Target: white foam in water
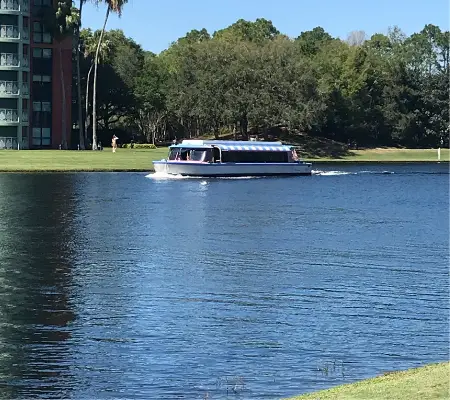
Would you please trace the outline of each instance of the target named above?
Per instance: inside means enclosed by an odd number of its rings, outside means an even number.
[[[204,177],[189,176],[177,175],[170,174],[163,172],[155,172],[147,175],[144,177],[156,180],[163,180],[196,179],[204,179]],[[236,177],[217,177],[213,179],[231,179],[235,180],[240,179],[253,179],[258,178],[260,177],[250,176],[240,176]],[[203,180],[204,181],[200,183],[203,185],[207,184],[207,182]]]
[[[365,170],[356,172],[340,171],[333,170],[329,171],[316,170],[312,170],[312,175],[325,176],[340,176],[347,175],[370,174],[394,174],[394,172],[388,171],[369,171]],[[205,179],[201,177],[186,176],[178,175],[174,175],[162,172],[156,172],[154,173],[150,173],[144,177],[149,178],[156,180],[168,180],[191,179]],[[239,176],[235,177],[217,177],[213,179],[229,179],[233,180],[246,179],[257,179],[262,177],[256,176]],[[200,185],[206,185],[208,181],[203,180]]]
[[[230,179],[232,180],[249,179],[260,179],[263,177],[259,176],[235,176],[233,177],[221,177],[218,179],[222,179],[226,180]]]
[[[329,171],[313,170],[312,173],[313,175],[326,176],[332,176],[349,175],[370,174],[394,174],[394,172],[388,171],[370,171],[366,170],[354,172],[342,171]]]
[[[183,179],[190,178],[185,176],[180,175],[176,175],[170,174],[163,172],[154,172],[156,173],[151,173],[147,175],[146,174],[146,178],[149,178],[157,180],[166,180]]]
[[[334,176],[345,175],[354,174],[356,173],[341,171],[326,171],[316,170],[312,170],[312,174],[314,175],[325,176]]]

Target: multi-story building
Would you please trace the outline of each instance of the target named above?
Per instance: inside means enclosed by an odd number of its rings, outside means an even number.
[[[61,41],[54,40],[51,32],[47,31],[41,17],[43,7],[54,7],[53,0],[0,0],[0,148],[58,148],[62,142],[63,118],[63,103],[65,103],[65,115],[67,140],[70,141],[72,98],[72,37],[67,37]],[[66,102],[62,100],[65,92]]]

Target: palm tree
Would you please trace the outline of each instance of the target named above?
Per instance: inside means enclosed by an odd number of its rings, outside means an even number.
[[[110,12],[116,13],[121,17],[123,7],[129,0],[104,0],[107,5],[107,9],[104,23],[97,46],[94,62],[94,76],[93,99],[93,134],[92,149],[97,151],[97,134],[96,127],[97,129],[96,110],[96,100],[97,78],[97,68],[99,59],[99,55],[106,26],[107,22]]]
[[[84,133],[83,120],[82,109],[81,84],[80,61],[80,37],[81,23],[82,11],[83,5],[86,0],[80,0],[79,5],[79,23],[76,30],[76,57],[77,79],[77,88],[78,110],[79,139],[80,149],[83,150],[85,149]]]
[[[83,39],[84,51],[84,56],[86,59],[91,58],[91,64],[87,75],[85,103],[84,140],[86,145],[88,142],[88,129],[90,125],[89,110],[89,97],[91,78],[91,73],[93,69],[94,65],[94,57],[97,47],[100,33],[97,31],[92,34],[91,30],[89,29],[82,32],[86,34]],[[99,57],[99,63],[103,60],[108,56],[110,49],[110,42],[108,39],[104,39],[100,46]]]
[[[67,37],[72,35],[74,31],[79,24],[79,13],[77,9],[72,6],[72,0],[59,0],[57,3],[56,11],[50,14],[48,13],[43,16],[44,22],[53,33],[57,41],[61,42]],[[60,75],[60,79],[62,99],[62,142],[61,144],[63,149],[67,149],[67,132],[66,109],[66,89],[64,79],[64,71],[62,59],[62,48],[61,43],[58,47],[59,55],[59,61],[61,74]]]

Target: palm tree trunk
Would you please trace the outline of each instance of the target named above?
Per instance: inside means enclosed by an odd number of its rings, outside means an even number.
[[[77,75],[77,86],[78,108],[78,114],[79,136],[79,144],[81,150],[85,150],[83,119],[82,99],[81,90],[81,83],[80,60],[80,33],[81,23],[82,9],[84,0],[80,0],[79,15],[80,21],[76,31],[76,41],[77,45],[76,49]]]
[[[84,135],[85,133],[85,142],[87,145],[88,141],[88,137],[89,119],[89,98],[90,80],[90,76],[94,66],[93,62],[89,69],[87,77],[86,93],[85,104],[85,122],[84,126],[85,130]]]
[[[94,66],[94,76],[93,99],[93,136],[92,149],[97,151],[97,134],[96,127],[97,129],[96,112],[96,97],[97,75],[97,71],[99,54],[100,48],[106,27],[106,26],[110,11],[110,6],[108,5],[104,23],[97,46],[95,57]]]
[[[60,78],[62,98],[62,141],[61,145],[62,149],[67,150],[67,143],[66,120],[66,94],[64,82],[64,72],[62,58],[62,52],[61,43],[59,43],[59,54],[60,74]]]

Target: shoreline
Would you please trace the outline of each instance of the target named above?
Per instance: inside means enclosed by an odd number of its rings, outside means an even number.
[[[0,173],[4,174],[9,173],[104,173],[108,172],[115,173],[154,173],[155,171],[153,167],[145,168],[113,168],[115,167],[107,168],[69,168],[51,168],[35,169],[25,168],[3,169],[0,166]],[[390,164],[394,165],[403,164],[417,165],[418,164],[446,164],[450,166],[450,161],[446,160],[442,161],[414,160],[389,160],[341,160],[337,159],[325,160],[322,159],[318,160],[304,159],[304,161],[312,163],[314,169],[314,164],[345,165],[371,164],[373,165]]]
[[[155,149],[120,149],[115,153],[108,151],[76,151],[42,150],[0,151],[0,173],[56,173],[71,172],[84,173],[91,172],[150,173],[154,172],[153,161],[160,160],[167,157],[167,148],[163,147]],[[449,166],[450,158],[450,149],[442,149],[440,162],[434,149],[372,149],[370,150],[354,150],[351,155],[329,154],[304,154],[299,157],[303,160],[312,163],[314,169],[316,165],[340,166],[349,165],[397,165],[401,164],[418,165],[431,165],[435,163],[444,163]]]
[[[376,400],[393,399],[403,400],[416,399],[426,399],[430,400],[439,399],[446,399],[450,398],[450,361],[444,361],[424,365],[404,370],[392,371],[387,371],[380,375],[370,378],[336,386],[326,389],[302,394],[297,396],[286,398],[284,400],[320,400],[355,399],[359,398]]]
[[[153,173],[156,171],[151,167],[149,168],[98,168],[94,169],[72,168],[64,168],[26,169],[4,169],[0,168],[0,174],[13,173],[105,173],[109,172],[114,173]],[[450,166],[450,161],[446,160],[442,161],[428,161],[424,160],[410,161],[412,160],[407,161],[391,160],[393,161],[367,160],[321,160],[313,161],[315,160],[303,160],[312,163],[314,169],[314,164],[343,165],[348,165],[352,164],[356,165],[361,164],[370,164],[374,165],[389,164],[393,165],[406,164],[414,165],[421,164],[446,164]]]

